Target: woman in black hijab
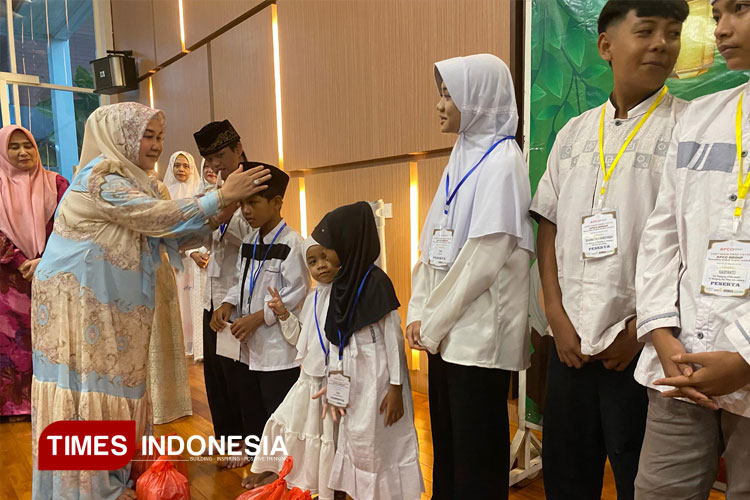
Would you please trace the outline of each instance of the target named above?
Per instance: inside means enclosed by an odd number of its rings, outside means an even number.
[[[330,388],[334,377],[346,384],[349,396],[345,404],[346,414],[342,421],[329,486],[335,490],[346,491],[352,498],[418,500],[424,490],[419,462],[418,442],[413,420],[413,407],[400,318],[397,312],[399,305],[391,280],[375,263],[380,253],[379,239],[371,206],[364,201],[338,208],[326,215],[311,234],[326,250],[326,258],[334,264],[340,263],[340,269],[333,281],[324,333],[331,343],[329,367],[329,403],[333,403]]]

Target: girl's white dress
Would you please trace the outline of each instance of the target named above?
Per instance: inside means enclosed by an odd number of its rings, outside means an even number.
[[[342,368],[351,381],[349,405],[346,416],[341,420],[335,456],[328,485],[331,489],[345,491],[356,500],[419,500],[424,489],[419,460],[418,438],[414,424],[413,404],[400,319],[397,311],[392,311],[378,322],[365,327],[353,334],[343,351],[342,360],[338,359],[338,348],[333,344],[330,359],[330,371]],[[389,428],[384,426],[385,415],[380,413],[380,406],[391,384],[402,385],[404,416]]]
[[[300,376],[276,411],[272,414],[264,429],[262,440],[266,441],[268,455],[260,453],[254,459],[251,469],[254,473],[280,471],[286,455],[277,449],[275,454],[271,454],[275,440],[280,435],[283,439],[286,450],[295,463],[286,480],[290,488],[295,486],[319,495],[319,500],[333,500],[333,491],[328,486],[335,451],[334,436],[334,423],[330,415],[323,421],[321,399],[313,400],[312,396],[324,388],[326,367],[324,349],[331,349],[323,328],[327,315],[331,285],[319,283],[317,287],[309,292],[299,317],[291,313],[287,321],[280,321],[283,334],[288,341],[297,347],[298,359],[302,362]],[[315,308],[316,293],[317,297],[317,319],[320,326],[320,338],[316,327]]]

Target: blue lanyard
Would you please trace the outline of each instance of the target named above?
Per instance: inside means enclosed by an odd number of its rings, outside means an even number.
[[[445,189],[446,195],[446,201],[444,210],[444,214],[448,216],[449,207],[461,187],[467,179],[480,165],[483,161],[498,145],[507,140],[511,139],[515,139],[515,136],[506,136],[495,143],[488,149],[482,157],[463,177],[451,194],[449,188],[450,180],[449,175],[446,175]]]
[[[220,233],[220,240],[222,239],[228,227],[228,222],[220,225],[219,229]]]
[[[321,332],[319,325],[318,319],[317,310],[318,290],[316,289],[315,295],[314,306],[314,314],[317,332],[320,344],[325,356],[325,365],[328,365],[330,349],[326,349]]]
[[[351,309],[347,323],[347,330],[350,325],[359,299],[364,285],[367,278],[374,267],[375,267],[373,263],[368,269],[362,281],[359,286],[352,309]],[[338,330],[339,342],[339,360],[343,359],[342,356],[344,342],[349,336],[345,336],[342,338],[341,330]]]
[[[271,243],[268,247],[262,260],[257,273],[254,270],[254,265],[257,245],[260,238],[260,229],[253,246],[253,250],[251,264],[251,277],[249,285],[249,303],[252,299],[252,295],[263,266],[274,243],[287,224],[285,222],[282,227],[277,231],[273,238]]]

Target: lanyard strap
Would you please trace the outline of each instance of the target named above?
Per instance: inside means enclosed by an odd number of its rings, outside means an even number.
[[[604,179],[599,198],[598,205],[601,209],[608,184],[614,170],[630,143],[642,127],[650,117],[665,97],[669,89],[665,85],[661,92],[627,138],[609,168],[606,167],[604,156],[604,122],[606,107],[606,102],[602,107],[600,122],[598,144],[601,169],[604,174]]]
[[[228,226],[234,216],[234,212],[230,217],[228,221],[224,223],[219,226],[220,236],[219,241],[223,240],[223,238],[228,228]]]
[[[364,285],[367,278],[374,267],[374,264],[371,264],[362,280],[360,284],[356,295],[355,300],[349,315],[347,323],[347,331],[351,324],[356,307],[358,302]],[[344,346],[344,341],[351,335],[347,335],[342,338],[342,334],[339,328],[338,332],[339,340],[339,360],[343,359],[342,358],[342,354]]]
[[[330,349],[326,349],[321,332],[318,319],[317,311],[318,293],[317,288],[315,292],[314,309],[314,315],[317,332],[320,344],[324,354],[325,358],[325,363],[327,367],[328,364]]]
[[[254,265],[257,245],[260,238],[260,229],[253,246],[253,250],[251,264],[251,277],[249,285],[249,303],[252,299],[252,296],[255,286],[267,257],[276,240],[287,224],[286,221],[276,233],[273,238],[271,243],[268,247],[260,264],[257,274],[254,269]]]
[[[446,176],[445,188],[446,196],[446,201],[444,209],[444,214],[447,215],[449,210],[450,205],[457,194],[460,188],[471,174],[478,168],[483,161],[498,145],[507,140],[511,139],[515,139],[515,136],[506,136],[495,143],[487,150],[481,158],[463,177],[455,188],[451,194],[449,187],[450,182],[450,178],[448,174]]]
[[[735,122],[736,130],[736,140],[737,156],[739,165],[738,184],[738,194],[734,214],[734,232],[737,232],[742,215],[743,209],[748,192],[750,189],[750,172],[746,177],[744,174],[742,136],[742,116],[744,95],[744,91],[740,96],[737,106],[736,118]]]

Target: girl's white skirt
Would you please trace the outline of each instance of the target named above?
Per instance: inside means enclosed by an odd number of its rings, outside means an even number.
[[[335,453],[334,434],[334,424],[329,414],[325,420],[321,420],[322,408],[321,399],[313,400],[312,396],[321,390],[324,385],[324,377],[313,377],[301,370],[299,379],[292,387],[283,401],[267,422],[263,434],[269,454],[278,435],[282,437],[288,454],[293,458],[293,467],[286,480],[290,488],[295,486],[319,495],[320,500],[333,500],[333,493],[328,484]],[[279,473],[286,455],[277,449],[275,455],[267,455],[260,453],[255,457],[251,469],[253,473],[267,472]]]

